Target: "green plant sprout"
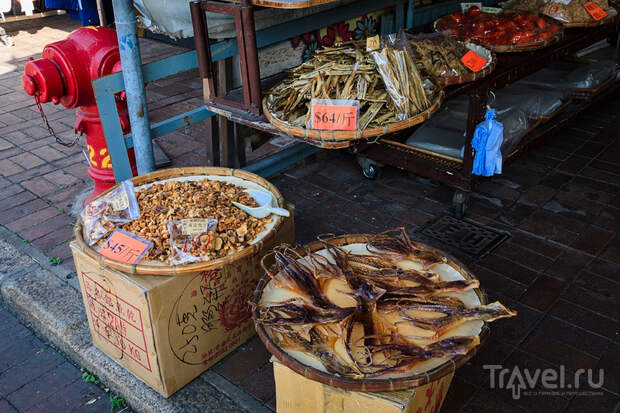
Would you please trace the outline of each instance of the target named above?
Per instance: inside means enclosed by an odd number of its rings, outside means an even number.
[[[97,377],[85,369],[81,367],[82,374],[82,378],[85,382],[94,384],[101,388],[105,392],[109,394],[110,406],[110,412],[114,413],[115,408],[116,409],[126,408],[126,402],[123,396],[119,396],[111,393],[109,389],[102,384]]]
[[[50,257],[49,260],[53,265],[57,265],[61,264],[62,260],[60,257]]]

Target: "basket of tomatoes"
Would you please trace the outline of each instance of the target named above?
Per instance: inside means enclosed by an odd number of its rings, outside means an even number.
[[[435,31],[449,31],[456,37],[460,39],[466,39],[486,47],[496,52],[514,52],[535,50],[544,48],[560,40],[562,36],[562,29],[559,25],[533,13],[503,13],[495,14],[482,12],[479,8],[474,6],[464,13],[456,12],[445,16],[435,21],[434,26]]]

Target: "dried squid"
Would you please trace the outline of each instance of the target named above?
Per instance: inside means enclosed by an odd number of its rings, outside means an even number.
[[[404,374],[420,363],[437,358],[449,357],[468,353],[479,344],[478,330],[467,328],[468,323],[490,322],[501,318],[512,317],[517,314],[497,301],[483,306],[470,290],[479,287],[478,280],[459,278],[442,279],[447,261],[441,254],[427,249],[409,239],[403,228],[375,235],[368,235],[364,243],[341,246],[336,245],[330,237],[318,237],[324,248],[313,252],[284,245],[273,250],[275,266],[271,268],[263,267],[270,278],[255,312],[255,321],[266,327],[276,344],[287,351],[301,353],[319,363],[326,372],[356,378],[371,378],[385,375]]]

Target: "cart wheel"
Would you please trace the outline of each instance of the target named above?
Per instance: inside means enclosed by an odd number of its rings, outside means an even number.
[[[373,180],[377,178],[380,174],[380,170],[383,165],[379,163],[368,158],[363,157],[358,155],[357,159],[358,163],[361,167],[363,176],[368,179]]]
[[[455,218],[459,219],[463,219],[467,210],[467,206],[468,194],[462,191],[456,191],[453,197],[452,202]]]
[[[366,167],[362,168],[362,172],[364,177],[368,179],[372,180],[376,179],[379,174],[379,168],[376,166],[371,164]]]

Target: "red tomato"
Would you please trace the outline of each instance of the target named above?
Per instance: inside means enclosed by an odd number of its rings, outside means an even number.
[[[464,21],[465,17],[466,16],[462,13],[458,12],[453,12],[455,13],[450,14],[450,18],[455,22],[460,24],[461,23]]]
[[[545,40],[550,39],[553,35],[553,34],[547,31],[542,31],[538,36],[540,40]]]
[[[533,22],[529,20],[522,20],[518,22],[517,21],[517,25],[521,28],[526,29],[533,29],[535,26],[534,22]]]
[[[544,30],[546,26],[546,21],[542,18],[537,18],[536,21],[536,25],[539,29]]]
[[[474,6],[468,9],[467,14],[469,16],[479,16],[481,13],[480,9],[478,7]]]
[[[547,29],[548,32],[554,34],[558,33],[560,29],[558,25],[552,24],[551,23]]]

